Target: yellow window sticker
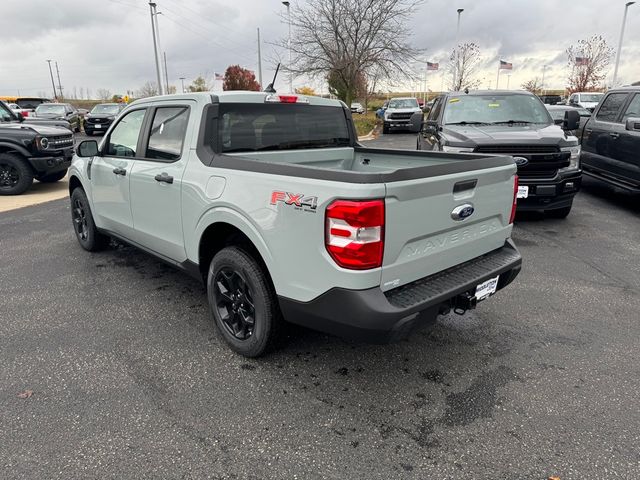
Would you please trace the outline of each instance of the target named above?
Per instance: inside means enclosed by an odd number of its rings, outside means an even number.
[[[489,106],[487,107],[494,108],[500,107],[500,103],[491,103],[487,105]]]
[[[455,103],[460,101],[460,99],[458,98],[451,98],[449,101],[449,103]]]

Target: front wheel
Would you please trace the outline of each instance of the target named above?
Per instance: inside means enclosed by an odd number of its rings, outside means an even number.
[[[67,173],[67,169],[63,169],[65,170],[58,172],[38,177],[37,176],[38,181],[42,182],[43,183],[53,183],[58,181],[65,177]]]
[[[81,188],[75,188],[71,195],[71,208],[74,231],[78,241],[82,248],[92,252],[104,249],[108,244],[109,238],[99,232],[95,224],[90,207],[89,202],[83,189]]]
[[[23,193],[32,185],[34,176],[33,172],[24,158],[16,154],[10,153],[0,153],[0,195],[18,195]]]
[[[207,281],[208,300],[216,326],[224,339],[233,351],[247,357],[259,357],[275,344],[282,319],[276,295],[270,280],[259,263],[250,255],[238,247],[226,247],[215,255],[210,265]]]
[[[545,212],[548,217],[553,218],[560,219],[564,219],[568,216],[571,211],[572,207],[572,203],[571,205],[559,209],[549,210]]]

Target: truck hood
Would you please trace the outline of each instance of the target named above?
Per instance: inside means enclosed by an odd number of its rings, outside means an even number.
[[[22,123],[4,124],[0,124],[0,130],[7,131],[13,130],[30,129],[43,136],[48,136],[69,135],[69,131],[67,128],[35,124],[32,124],[27,121]]]
[[[113,119],[118,115],[116,114],[88,114],[84,116],[86,117],[84,118],[103,119]]]
[[[446,134],[447,138],[456,144],[463,144],[470,147],[479,145],[506,144],[526,144],[530,143],[552,145],[557,145],[566,143],[570,138],[559,126],[553,124],[544,126],[536,125],[515,125],[511,126],[503,125],[484,125],[444,126],[443,131]]]
[[[593,109],[597,106],[599,102],[579,102],[579,105],[584,108],[587,109]]]

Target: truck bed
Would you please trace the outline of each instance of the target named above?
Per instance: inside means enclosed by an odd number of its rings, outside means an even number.
[[[490,168],[514,166],[512,157],[476,154],[459,154],[422,151],[379,149],[358,146],[353,147],[298,150],[272,151],[218,155],[211,158],[209,166],[282,175],[352,183],[385,183],[476,171]]]

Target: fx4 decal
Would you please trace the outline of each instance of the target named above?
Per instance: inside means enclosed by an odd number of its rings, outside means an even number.
[[[294,209],[315,213],[317,208],[318,198],[315,196],[304,196],[304,194],[281,191],[273,191],[271,195],[271,205],[277,205],[280,201],[286,205],[290,205],[294,207]]]

